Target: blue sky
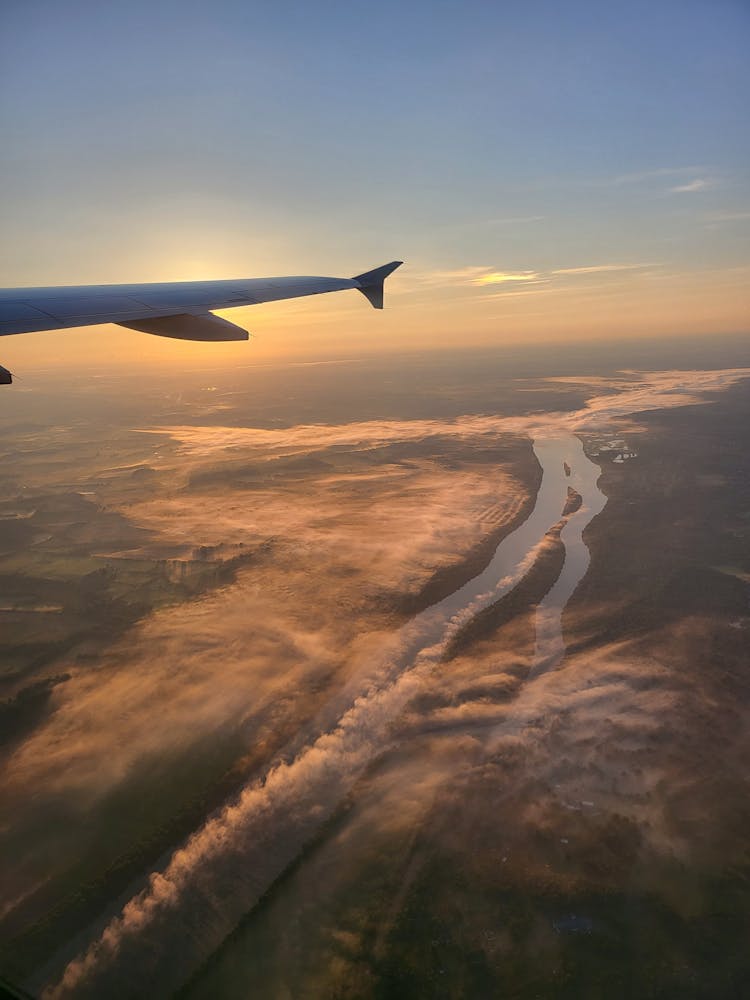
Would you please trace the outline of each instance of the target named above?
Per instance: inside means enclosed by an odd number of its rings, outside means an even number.
[[[735,322],[722,315],[718,326],[742,327],[742,289],[750,262],[750,59],[750,6],[743,0],[656,0],[623,4],[583,2],[346,3],[162,2],[117,4],[5,0],[0,17],[0,90],[3,241],[0,285],[182,279],[281,273],[352,273],[396,256],[408,262],[393,292],[443,301],[448,286],[486,297],[481,272],[570,282],[575,269],[623,265],[622,281],[636,282],[638,266],[711,284],[708,274],[739,275],[731,293]],[[528,298],[540,282],[519,280]],[[512,290],[498,280],[491,294]]]

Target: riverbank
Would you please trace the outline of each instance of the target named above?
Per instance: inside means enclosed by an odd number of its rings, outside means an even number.
[[[516,506],[515,514],[478,541],[468,552],[456,561],[438,568],[416,592],[406,592],[381,598],[382,605],[390,608],[406,620],[447,598],[485,570],[488,566],[501,542],[515,531],[529,516],[534,509],[543,474],[542,467],[533,451],[532,444],[528,438],[523,438],[513,452],[512,462],[505,459],[504,466],[522,486],[524,490],[523,499]]]

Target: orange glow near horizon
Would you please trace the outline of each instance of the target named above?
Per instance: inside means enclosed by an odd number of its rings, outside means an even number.
[[[396,354],[413,350],[490,347],[494,345],[710,334],[739,333],[750,327],[750,267],[675,274],[662,267],[637,269],[630,265],[603,265],[510,275],[484,268],[468,268],[444,278],[406,266],[386,282],[386,310],[371,310],[363,298],[349,291],[220,312],[252,333],[250,342],[208,344],[176,341],[132,332],[110,325],[5,337],[0,342],[0,362],[18,372],[59,367],[201,366],[215,367],[380,353]]]

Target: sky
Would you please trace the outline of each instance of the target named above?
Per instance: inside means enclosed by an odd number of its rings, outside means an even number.
[[[77,362],[252,360],[335,356],[378,350],[737,332],[750,330],[750,6],[746,0],[636,0],[625,5],[596,2],[357,2],[134,0],[124,5],[72,0],[4,0],[0,8],[0,226],[0,286],[184,280],[293,274],[349,276],[396,258],[407,262],[387,283],[386,311],[380,314],[352,292],[237,310],[228,315],[257,336],[248,344],[192,345],[105,327],[3,338],[0,362],[11,368]]]

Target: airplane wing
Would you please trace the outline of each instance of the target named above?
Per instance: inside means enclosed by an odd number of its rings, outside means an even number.
[[[160,336],[197,341],[227,341],[248,340],[248,332],[235,324],[214,315],[213,310],[245,306],[354,288],[363,293],[375,308],[383,309],[383,281],[403,262],[395,261],[351,278],[299,277],[257,278],[213,281],[67,287],[0,289],[0,336],[111,323]],[[11,382],[10,372],[0,366],[0,384]]]

